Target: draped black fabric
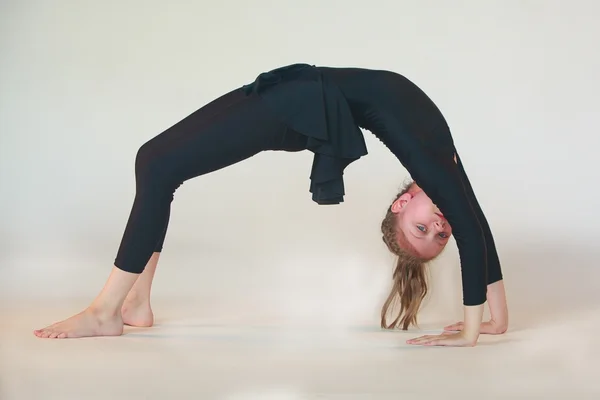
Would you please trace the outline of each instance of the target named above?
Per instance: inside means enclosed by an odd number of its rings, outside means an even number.
[[[294,64],[260,74],[254,82],[242,87],[247,94],[256,93],[283,123],[293,130],[308,137],[307,147],[314,155],[310,177],[311,181],[310,188],[313,200],[319,204],[338,204],[342,202],[345,194],[343,178],[344,169],[352,162],[367,154],[367,149],[362,132],[354,120],[346,100],[339,88],[324,77],[318,69],[307,64]]]

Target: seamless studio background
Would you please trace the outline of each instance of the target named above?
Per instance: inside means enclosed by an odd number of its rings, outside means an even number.
[[[600,57],[598,50],[600,4],[593,1],[388,1],[218,2],[108,1],[4,1],[0,5],[0,306],[9,340],[0,345],[0,398],[90,398],[122,388],[118,382],[101,386],[94,377],[82,378],[89,386],[60,386],[56,381],[25,373],[26,368],[46,368],[42,361],[58,355],[67,360],[76,349],[88,349],[87,364],[99,363],[90,349],[117,346],[125,352],[127,339],[51,343],[34,338],[31,331],[79,312],[99,291],[109,273],[134,198],[134,154],[143,143],[223,93],[251,81],[261,72],[296,62],[330,66],[352,66],[399,71],[425,90],[446,116],[470,178],[494,232],[504,271],[511,318],[511,332],[472,350],[407,349],[402,345],[414,332],[372,337],[391,346],[385,353],[361,354],[341,368],[323,366],[318,379],[308,372],[274,375],[271,367],[256,367],[265,374],[236,384],[258,390],[295,387],[273,398],[294,398],[310,392],[364,394],[365,398],[382,398],[402,390],[415,394],[462,388],[466,382],[448,377],[446,365],[480,372],[481,392],[492,386],[499,394],[577,393],[582,396],[600,393],[591,368],[593,327],[599,327],[598,262],[598,119]],[[147,357],[166,369],[171,352],[210,376],[204,353],[188,358],[170,343],[180,339],[175,327],[187,326],[198,339],[189,346],[202,346],[204,324],[224,324],[234,330],[262,324],[335,332],[377,331],[380,307],[390,287],[394,260],[380,239],[379,224],[391,200],[409,175],[391,153],[366,130],[369,154],[345,170],[346,201],[340,206],[316,206],[308,191],[312,153],[264,153],[223,170],[186,182],[175,194],[169,230],[153,289],[158,335],[143,350]],[[431,268],[431,291],[420,317],[424,329],[437,329],[461,319],[460,263],[453,240]],[[169,393],[215,395],[223,390],[223,381],[207,380],[195,387],[191,377],[175,389],[162,381],[121,395],[148,397]],[[381,383],[382,376],[417,373],[419,366],[439,375],[436,389],[421,381]],[[49,373],[57,379],[72,367],[85,372],[85,366],[62,360],[65,365]],[[486,373],[491,357],[505,357],[499,373]],[[359,374],[372,364],[389,371],[367,377]],[[340,383],[330,370],[365,379]],[[118,376],[107,360],[93,371]],[[518,365],[516,360],[524,353],[536,361]],[[139,371],[128,379],[148,382]],[[10,355],[24,355],[7,368]],[[512,386],[496,380],[502,373]],[[168,353],[163,360],[153,345]]]

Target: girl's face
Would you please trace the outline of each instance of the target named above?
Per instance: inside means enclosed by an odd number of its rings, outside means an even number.
[[[428,259],[434,258],[441,253],[448,241],[452,233],[451,227],[438,208],[425,193],[422,189],[415,185],[415,188],[403,195],[392,204],[392,212],[397,213],[397,226],[403,233],[410,246],[422,257]]]

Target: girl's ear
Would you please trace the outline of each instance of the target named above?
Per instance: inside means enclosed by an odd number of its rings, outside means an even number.
[[[403,210],[413,197],[411,193],[406,193],[402,195],[396,200],[394,202],[391,206],[391,211],[394,213],[398,213]]]

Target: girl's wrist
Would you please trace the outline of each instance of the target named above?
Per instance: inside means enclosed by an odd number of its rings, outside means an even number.
[[[494,331],[497,333],[504,333],[507,331],[508,327],[508,322],[506,319],[502,320],[494,319],[493,316],[490,320],[490,324],[494,327]]]
[[[480,329],[483,318],[484,304],[474,306],[464,306],[464,326],[462,332],[465,337],[471,341],[476,342],[480,334]]]

